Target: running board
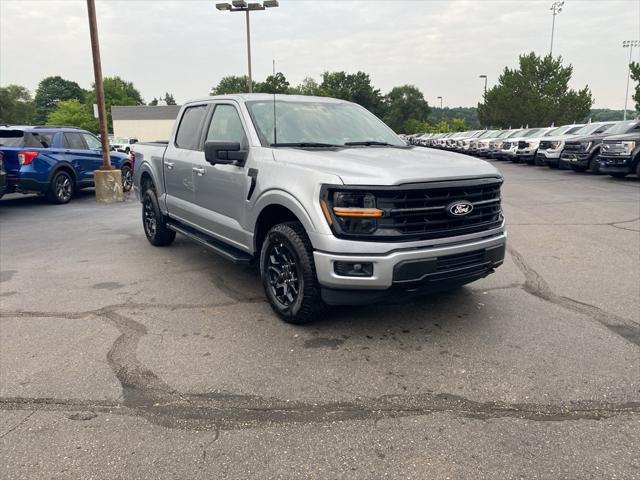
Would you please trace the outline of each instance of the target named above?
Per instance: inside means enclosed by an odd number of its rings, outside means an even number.
[[[200,232],[191,227],[184,225],[173,220],[166,223],[166,227],[187,237],[212,251],[237,264],[241,264],[246,265],[252,262],[253,257],[249,254]]]

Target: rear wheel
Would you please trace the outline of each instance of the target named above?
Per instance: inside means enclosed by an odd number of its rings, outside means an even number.
[[[314,320],[321,311],[324,305],[321,299],[320,288],[317,281],[312,246],[301,224],[297,222],[289,222],[276,225],[268,233],[261,249],[260,262],[261,277],[266,296],[273,310],[286,322],[296,324],[303,324]]]
[[[54,174],[47,194],[48,201],[54,204],[64,204],[69,202],[73,196],[75,188],[73,178],[68,172],[61,170]]]
[[[148,188],[145,192],[143,196],[142,218],[145,234],[149,242],[155,246],[166,246],[171,244],[175,240],[176,232],[166,227],[166,216],[161,213],[155,192],[152,188]]]

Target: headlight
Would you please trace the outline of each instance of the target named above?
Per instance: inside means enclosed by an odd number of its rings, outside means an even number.
[[[550,148],[553,149],[557,149],[561,147],[562,146],[562,142],[560,141],[555,141],[550,143]]]
[[[342,233],[355,234],[366,234],[374,232],[377,228],[377,219],[383,216],[384,212],[376,208],[376,199],[373,194],[366,192],[335,191],[329,193],[321,199],[321,206],[324,214],[329,224],[335,227]]]
[[[626,154],[630,154],[636,147],[636,142],[634,141],[624,141],[626,142],[622,142],[622,144],[624,151]]]
[[[584,143],[580,143],[581,149],[586,152],[590,150],[593,145],[593,142],[582,142]]]

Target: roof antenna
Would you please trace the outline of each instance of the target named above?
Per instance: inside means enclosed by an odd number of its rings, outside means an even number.
[[[274,138],[273,143],[277,145],[277,136],[276,115],[276,94],[275,89],[274,87],[273,100],[273,121],[274,125],[273,126],[274,130],[273,134]],[[275,77],[276,73],[275,66],[275,59],[273,59],[273,66],[274,86],[275,84]]]

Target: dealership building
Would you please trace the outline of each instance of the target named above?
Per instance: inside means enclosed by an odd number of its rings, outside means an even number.
[[[113,123],[113,132],[116,137],[135,138],[139,141],[169,140],[175,120],[181,107],[177,105],[166,105],[150,106],[140,105],[138,106],[112,106],[111,111]]]

